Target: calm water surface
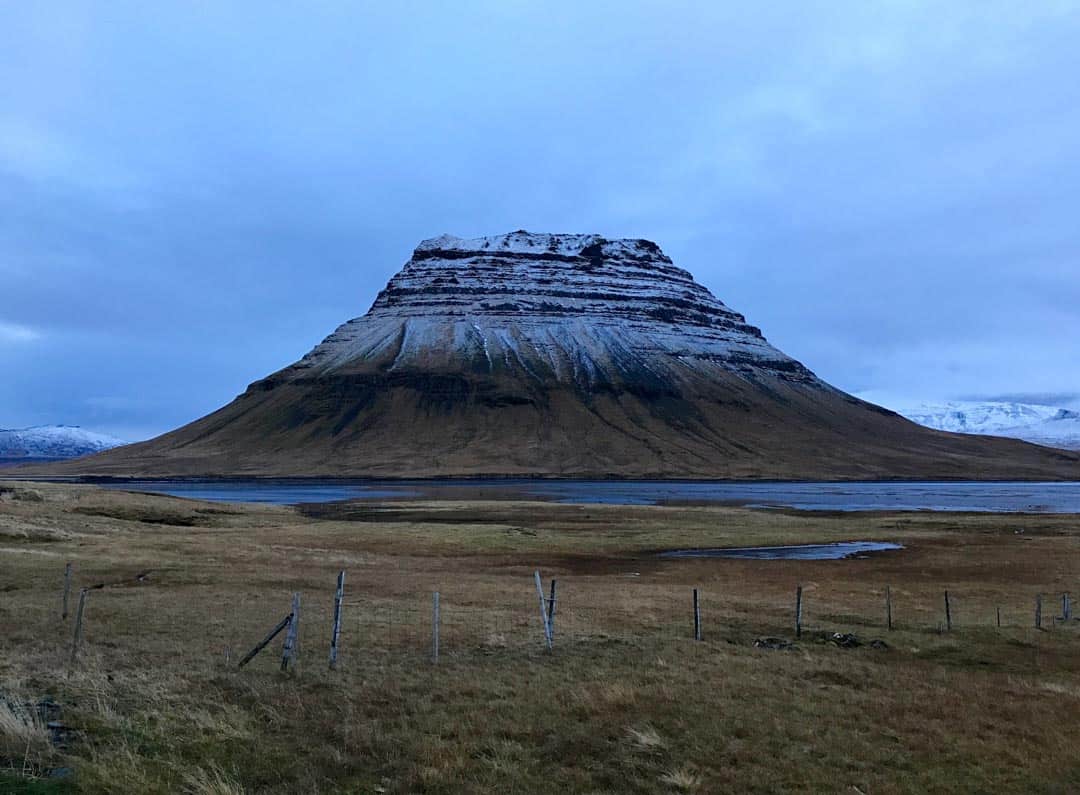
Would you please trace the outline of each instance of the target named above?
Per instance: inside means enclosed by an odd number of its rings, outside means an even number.
[[[710,557],[765,560],[835,560],[863,556],[868,553],[903,549],[902,545],[889,542],[859,541],[851,541],[823,544],[813,544],[732,548],[708,548],[673,550],[661,553],[661,557]]]
[[[537,499],[563,503],[590,503],[636,505],[692,503],[774,507],[830,511],[894,511],[913,510],[1011,512],[1080,513],[1080,483],[878,482],[852,483],[818,482],[784,483],[636,481],[465,480],[459,481],[360,481],[330,480],[168,481],[160,480],[102,484],[112,488],[157,492],[204,500],[288,504],[347,500],[428,499]]]

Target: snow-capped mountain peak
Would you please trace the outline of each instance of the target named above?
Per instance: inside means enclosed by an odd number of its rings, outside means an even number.
[[[600,383],[624,382],[629,374],[644,374],[650,379],[677,379],[690,371],[719,369],[746,374],[767,373],[794,380],[814,381],[813,374],[768,343],[758,330],[697,282],[689,272],[674,265],[656,243],[642,239],[609,239],[593,234],[538,234],[521,231],[469,240],[444,234],[421,242],[404,268],[392,278],[366,315],[347,322],[305,357],[300,367],[314,373],[331,373],[343,367],[374,367],[392,373],[431,369],[438,359],[472,362],[491,375],[519,374],[534,380],[553,379],[588,390]]]
[[[1013,437],[1048,446],[1070,449],[1080,449],[1080,411],[1055,406],[1009,401],[966,401],[962,400],[928,401],[902,397],[880,392],[862,392],[858,397],[888,408],[921,425],[940,430],[961,433]]]
[[[58,459],[73,458],[99,452],[126,444],[127,442],[112,436],[88,430],[78,426],[56,425],[48,425],[17,429],[0,429],[0,459]]]

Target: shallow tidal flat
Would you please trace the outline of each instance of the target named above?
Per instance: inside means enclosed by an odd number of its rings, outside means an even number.
[[[927,513],[807,513],[722,507],[601,506],[512,501],[403,501],[330,504],[300,508],[209,503],[72,485],[6,483],[0,489],[0,789],[37,777],[29,791],[140,792],[865,792],[1065,792],[1079,789],[1080,621],[1061,621],[1063,591],[1080,591],[1080,520],[1074,515]],[[897,543],[904,548],[842,560],[774,560],[662,557],[662,550],[834,543],[853,540]],[[236,663],[288,613],[294,592],[301,595],[296,664],[282,674],[280,636],[242,670]],[[546,591],[558,580],[552,651],[547,651],[534,575],[538,568]],[[336,576],[346,571],[338,670],[328,668]],[[102,584],[86,594],[82,640],[72,661],[73,627],[80,589]],[[440,592],[440,658],[432,662],[432,592]],[[68,618],[61,618],[65,566],[74,564]],[[698,588],[703,641],[693,639],[692,589]],[[803,630],[795,637],[795,593],[803,589]],[[31,708],[49,699],[52,731]],[[788,649],[755,647],[765,637],[792,643]],[[831,642],[834,632],[857,637],[852,649]],[[886,628],[885,588],[889,589],[894,629]],[[1034,627],[1037,594],[1042,594],[1042,630]]]

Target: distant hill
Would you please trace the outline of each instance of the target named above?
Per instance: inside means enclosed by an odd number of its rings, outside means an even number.
[[[1015,438],[1046,446],[1064,449],[1080,450],[1080,411],[1054,406],[1007,401],[921,401],[868,392],[860,394],[862,398],[884,406],[921,425],[944,431]]]
[[[127,442],[112,436],[84,429],[77,426],[49,425],[18,429],[0,429],[0,464],[25,463],[31,461],[51,461],[71,459],[104,451],[127,444]]]
[[[654,242],[637,239],[612,240],[596,235],[552,235],[518,232],[473,240],[444,236],[422,242],[364,315],[341,326],[301,360],[253,384],[232,403],[205,418],[152,440],[75,461],[34,468],[43,474],[145,476],[294,476],[405,477],[499,476],[745,479],[1080,479],[1080,454],[1046,449],[1025,442],[933,431],[836,389],[768,342],[761,332],[671,261]]]

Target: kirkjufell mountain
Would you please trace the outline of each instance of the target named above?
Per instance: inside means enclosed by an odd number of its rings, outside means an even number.
[[[348,321],[299,361],[255,383],[227,407],[156,439],[51,468],[53,473],[136,476],[525,476],[669,478],[1080,478],[1080,456],[1014,441],[952,434],[923,428],[894,413],[855,398],[823,382],[809,369],[770,344],[758,329],[727,307],[647,240],[610,240],[597,236],[518,233],[474,239],[443,236],[423,241],[362,317]]]

